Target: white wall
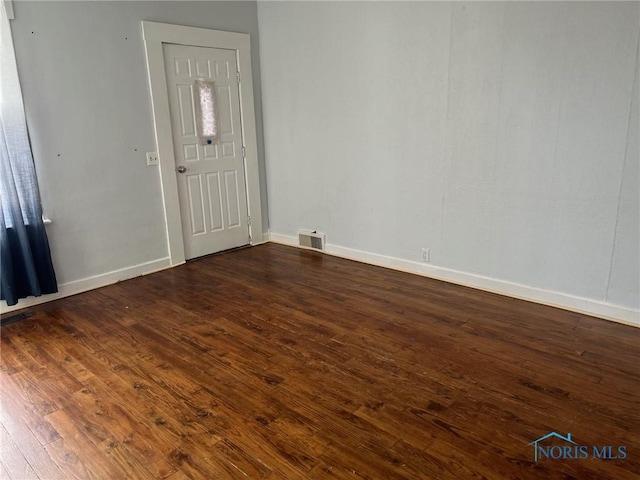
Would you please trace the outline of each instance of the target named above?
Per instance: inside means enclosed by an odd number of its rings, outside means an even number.
[[[614,304],[631,305],[637,307],[640,288],[640,276],[638,272],[640,261],[640,215],[638,206],[640,194],[640,130],[639,117],[640,49],[636,67],[626,148],[627,148],[621,183],[618,217],[611,265],[610,278],[606,300]]]
[[[324,231],[330,244],[418,262],[422,246],[431,248],[431,265],[633,309],[639,308],[639,187],[637,57],[639,4],[571,2],[410,3],[258,2],[270,228],[277,235],[295,235],[299,227]]]
[[[15,17],[12,26],[18,65],[45,212],[53,221],[48,230],[54,262],[59,282],[65,284],[164,258],[168,253],[158,167],[146,167],[145,152],[156,150],[140,20],[147,20],[245,33],[251,34],[254,82],[259,150],[262,171],[264,218],[266,218],[266,182],[264,173],[257,14],[255,2],[171,2],[161,1],[139,2],[27,2],[14,2]]]

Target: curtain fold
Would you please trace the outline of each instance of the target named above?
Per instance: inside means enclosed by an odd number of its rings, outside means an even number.
[[[0,260],[0,275],[1,299],[6,301],[8,305],[15,305],[20,298],[58,292],[47,236],[42,218],[42,210],[35,169],[29,139],[9,22],[4,5],[0,2]]]

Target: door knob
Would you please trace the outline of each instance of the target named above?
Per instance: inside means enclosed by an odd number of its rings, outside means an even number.
[[[181,165],[177,167],[177,169],[178,173],[182,174],[186,172],[186,167]]]

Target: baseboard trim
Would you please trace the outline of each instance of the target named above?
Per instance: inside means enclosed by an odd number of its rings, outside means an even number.
[[[38,297],[30,297],[19,300],[17,304],[9,307],[4,300],[0,304],[0,313],[4,314],[7,313],[74,295],[136,277],[149,274],[176,266],[171,264],[169,257],[163,258],[93,276],[59,285],[57,293]]]
[[[262,237],[263,239],[259,241],[256,241],[252,240],[249,245],[252,246],[256,246],[264,244],[269,242],[269,235],[268,233],[264,233]]]
[[[327,243],[325,253],[343,258],[445,281],[456,284],[567,310],[585,314],[631,326],[640,327],[640,311],[585,298],[478,275],[450,269],[344,247]],[[272,242],[300,248],[297,237],[274,233],[270,233],[268,239]]]

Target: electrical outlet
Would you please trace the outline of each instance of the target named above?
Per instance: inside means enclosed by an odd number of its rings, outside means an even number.
[[[422,248],[422,256],[421,254],[422,260],[423,262],[428,263],[430,260],[430,250],[427,248]]]
[[[157,152],[147,152],[146,155],[147,165],[149,166],[158,165],[159,163],[159,158]]]

